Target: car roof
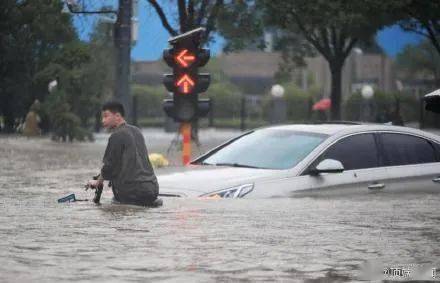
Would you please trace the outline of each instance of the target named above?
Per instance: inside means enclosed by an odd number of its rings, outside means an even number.
[[[426,132],[417,129],[406,127],[396,126],[385,124],[369,124],[367,123],[363,124],[346,122],[348,123],[331,123],[309,124],[295,124],[285,125],[269,126],[264,129],[273,129],[288,130],[314,133],[330,135],[339,135],[370,131],[390,131],[394,132],[407,133],[416,135],[420,135],[431,138],[436,140],[440,140],[439,136]]]
[[[297,124],[283,125],[271,126],[263,128],[264,129],[273,129],[286,130],[306,132],[316,133],[323,134],[332,135],[338,132],[343,131],[347,129],[356,125],[357,124],[336,124],[325,123],[321,124]]]

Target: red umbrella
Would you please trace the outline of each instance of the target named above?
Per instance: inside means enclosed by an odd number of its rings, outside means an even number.
[[[331,108],[331,100],[328,98],[324,98],[315,103],[312,108],[313,111],[317,111],[318,110],[323,111],[327,110]]]

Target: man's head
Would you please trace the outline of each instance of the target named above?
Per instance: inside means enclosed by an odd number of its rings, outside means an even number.
[[[125,122],[124,115],[124,108],[122,104],[118,102],[112,101],[105,103],[102,107],[102,123],[104,128],[114,128]]]

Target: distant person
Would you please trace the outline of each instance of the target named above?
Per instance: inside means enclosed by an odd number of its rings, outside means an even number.
[[[33,136],[37,136],[41,134],[41,129],[39,128],[40,118],[38,114],[38,112],[40,109],[40,102],[36,99],[33,104],[31,106],[29,111],[26,116],[24,125],[23,126],[23,133],[24,135],[29,137]]]
[[[124,118],[124,107],[118,102],[107,102],[102,107],[102,121],[103,127],[109,129],[111,132],[103,159],[103,166],[98,179],[89,181],[88,186],[95,187],[102,184],[105,179],[111,181],[115,201],[122,203],[146,206],[156,206],[159,189],[158,183],[151,164],[148,158],[148,154],[143,135],[137,127],[127,124]]]

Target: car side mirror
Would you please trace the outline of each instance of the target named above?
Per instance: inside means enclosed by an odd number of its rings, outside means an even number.
[[[332,159],[326,159],[322,161],[315,167],[315,168],[310,171],[311,175],[318,175],[324,173],[340,173],[344,171],[344,169],[343,165],[340,161]]]

